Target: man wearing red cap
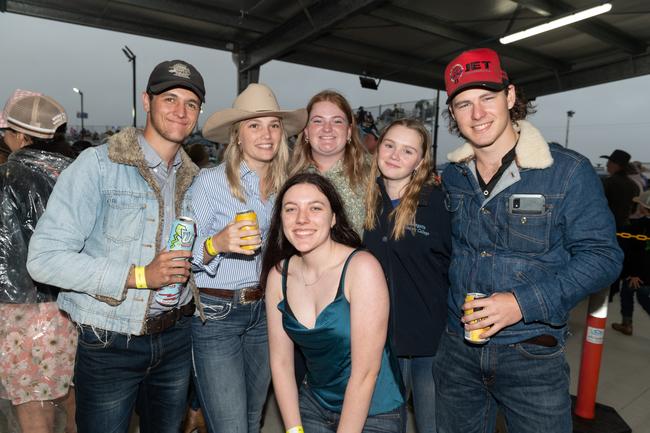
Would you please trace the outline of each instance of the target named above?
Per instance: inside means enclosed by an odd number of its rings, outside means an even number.
[[[440,342],[434,372],[436,380],[438,432],[493,432],[498,408],[504,414],[508,431],[568,433],[572,431],[568,367],[564,357],[568,313],[584,297],[605,287],[616,278],[621,267],[622,255],[614,237],[614,220],[607,207],[601,184],[588,159],[573,151],[546,142],[538,130],[524,119],[532,107],[519,98],[503,69],[498,54],[491,49],[475,49],[461,54],[448,64],[445,73],[450,129],[466,140],[465,144],[448,155],[450,163],[443,173],[443,181],[448,193],[447,207],[452,214],[452,253],[447,331]],[[480,328],[475,342],[468,341],[463,337]],[[467,293],[481,293],[486,297],[466,301]]]

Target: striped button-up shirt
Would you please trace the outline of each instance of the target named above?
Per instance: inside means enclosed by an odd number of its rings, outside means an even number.
[[[197,237],[193,253],[193,267],[197,286],[233,290],[253,286],[259,283],[262,256],[260,248],[255,255],[249,256],[231,253],[220,254],[207,263],[203,265],[204,253],[203,249],[206,239],[221,231],[229,223],[233,221],[236,213],[251,209],[256,213],[263,244],[267,236],[274,202],[274,195],[265,201],[261,197],[258,175],[242,161],[240,168],[240,180],[245,193],[246,201],[242,202],[231,194],[225,171],[225,163],[213,168],[202,170],[192,186],[192,204],[197,225]]]

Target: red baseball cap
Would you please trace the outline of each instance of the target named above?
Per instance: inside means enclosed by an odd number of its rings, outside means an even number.
[[[466,51],[462,53],[451,61],[445,68],[445,85],[448,98],[446,103],[449,104],[456,95],[465,89],[479,87],[485,88],[496,91],[503,90],[509,83],[508,77],[505,71],[502,70],[499,56],[494,50],[486,48],[480,48]]]

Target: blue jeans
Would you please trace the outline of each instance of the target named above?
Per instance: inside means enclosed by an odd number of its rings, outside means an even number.
[[[201,301],[204,307],[207,320],[204,324],[200,318],[195,316],[192,323],[192,352],[195,374],[196,389],[209,433],[256,433],[260,431],[262,412],[265,403],[270,382],[270,373],[265,305],[263,300],[244,305],[236,303],[231,299],[227,300],[208,296],[201,294]]]
[[[415,420],[418,433],[436,433],[436,416],[435,385],[433,373],[433,365],[435,357],[402,357],[398,358],[403,381],[405,388],[405,393],[406,399],[412,391]]]
[[[334,412],[322,407],[316,400],[306,384],[303,384],[300,390],[299,401],[299,409],[303,426],[306,433],[336,433],[340,417],[340,413]],[[361,433],[405,433],[406,429],[406,415],[405,406],[403,405],[390,412],[383,413],[368,417]]]
[[[497,407],[502,410],[508,431],[518,433],[572,433],[571,403],[569,393],[569,368],[564,356],[565,348],[561,343],[551,348],[529,344],[498,345],[494,344],[479,346],[464,342],[463,336],[452,334],[447,331],[442,336],[434,364],[434,375],[436,382],[437,424],[439,433],[482,433],[495,431]]]
[[[84,326],[80,327],[75,369],[76,421],[79,433],[127,433],[134,405],[140,417],[140,433],[178,433],[185,413],[191,365],[191,317],[182,317],[174,326],[158,334],[141,336],[131,336]]]
[[[637,300],[643,309],[650,315],[650,286],[646,285],[641,286],[637,289],[630,288],[627,281],[625,281],[621,290],[620,297],[621,295],[621,314],[623,318],[631,319],[633,315],[634,305],[634,292],[636,291]]]

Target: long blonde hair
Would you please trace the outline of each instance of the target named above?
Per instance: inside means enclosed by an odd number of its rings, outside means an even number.
[[[309,116],[314,105],[319,102],[330,102],[337,106],[345,115],[351,130],[351,137],[345,147],[343,161],[344,172],[352,188],[355,190],[364,185],[367,178],[364,168],[367,152],[363,146],[360,139],[355,117],[350,105],[344,96],[333,90],[323,90],[311,98],[306,108]],[[292,154],[290,176],[305,171],[310,164],[316,166],[317,164],[313,158],[310,145],[303,132],[298,137]]]
[[[240,166],[243,159],[243,154],[239,143],[240,129],[242,122],[251,119],[246,119],[233,124],[230,129],[230,135],[229,143],[224,152],[224,161],[226,165],[226,174],[231,194],[242,202],[246,202],[243,188],[241,184],[241,179]],[[261,184],[261,192],[263,197],[267,198],[278,191],[287,179],[287,170],[289,158],[289,153],[286,135],[283,126],[283,130],[277,153],[271,162],[267,173]]]
[[[402,238],[408,226],[414,224],[421,189],[428,184],[439,184],[434,172],[431,154],[430,137],[429,133],[421,121],[407,118],[403,118],[394,121],[384,128],[378,140],[378,148],[389,131],[393,126],[401,126],[411,129],[420,135],[423,154],[422,162],[414,172],[397,207],[390,212],[389,219],[394,219],[395,223],[391,235],[393,239],[398,240]],[[364,225],[364,230],[373,230],[376,226],[382,200],[379,185],[375,182],[371,182],[366,192],[365,204],[366,214]],[[376,179],[380,172],[378,166],[379,151],[377,151],[371,165],[370,172],[370,179]]]

